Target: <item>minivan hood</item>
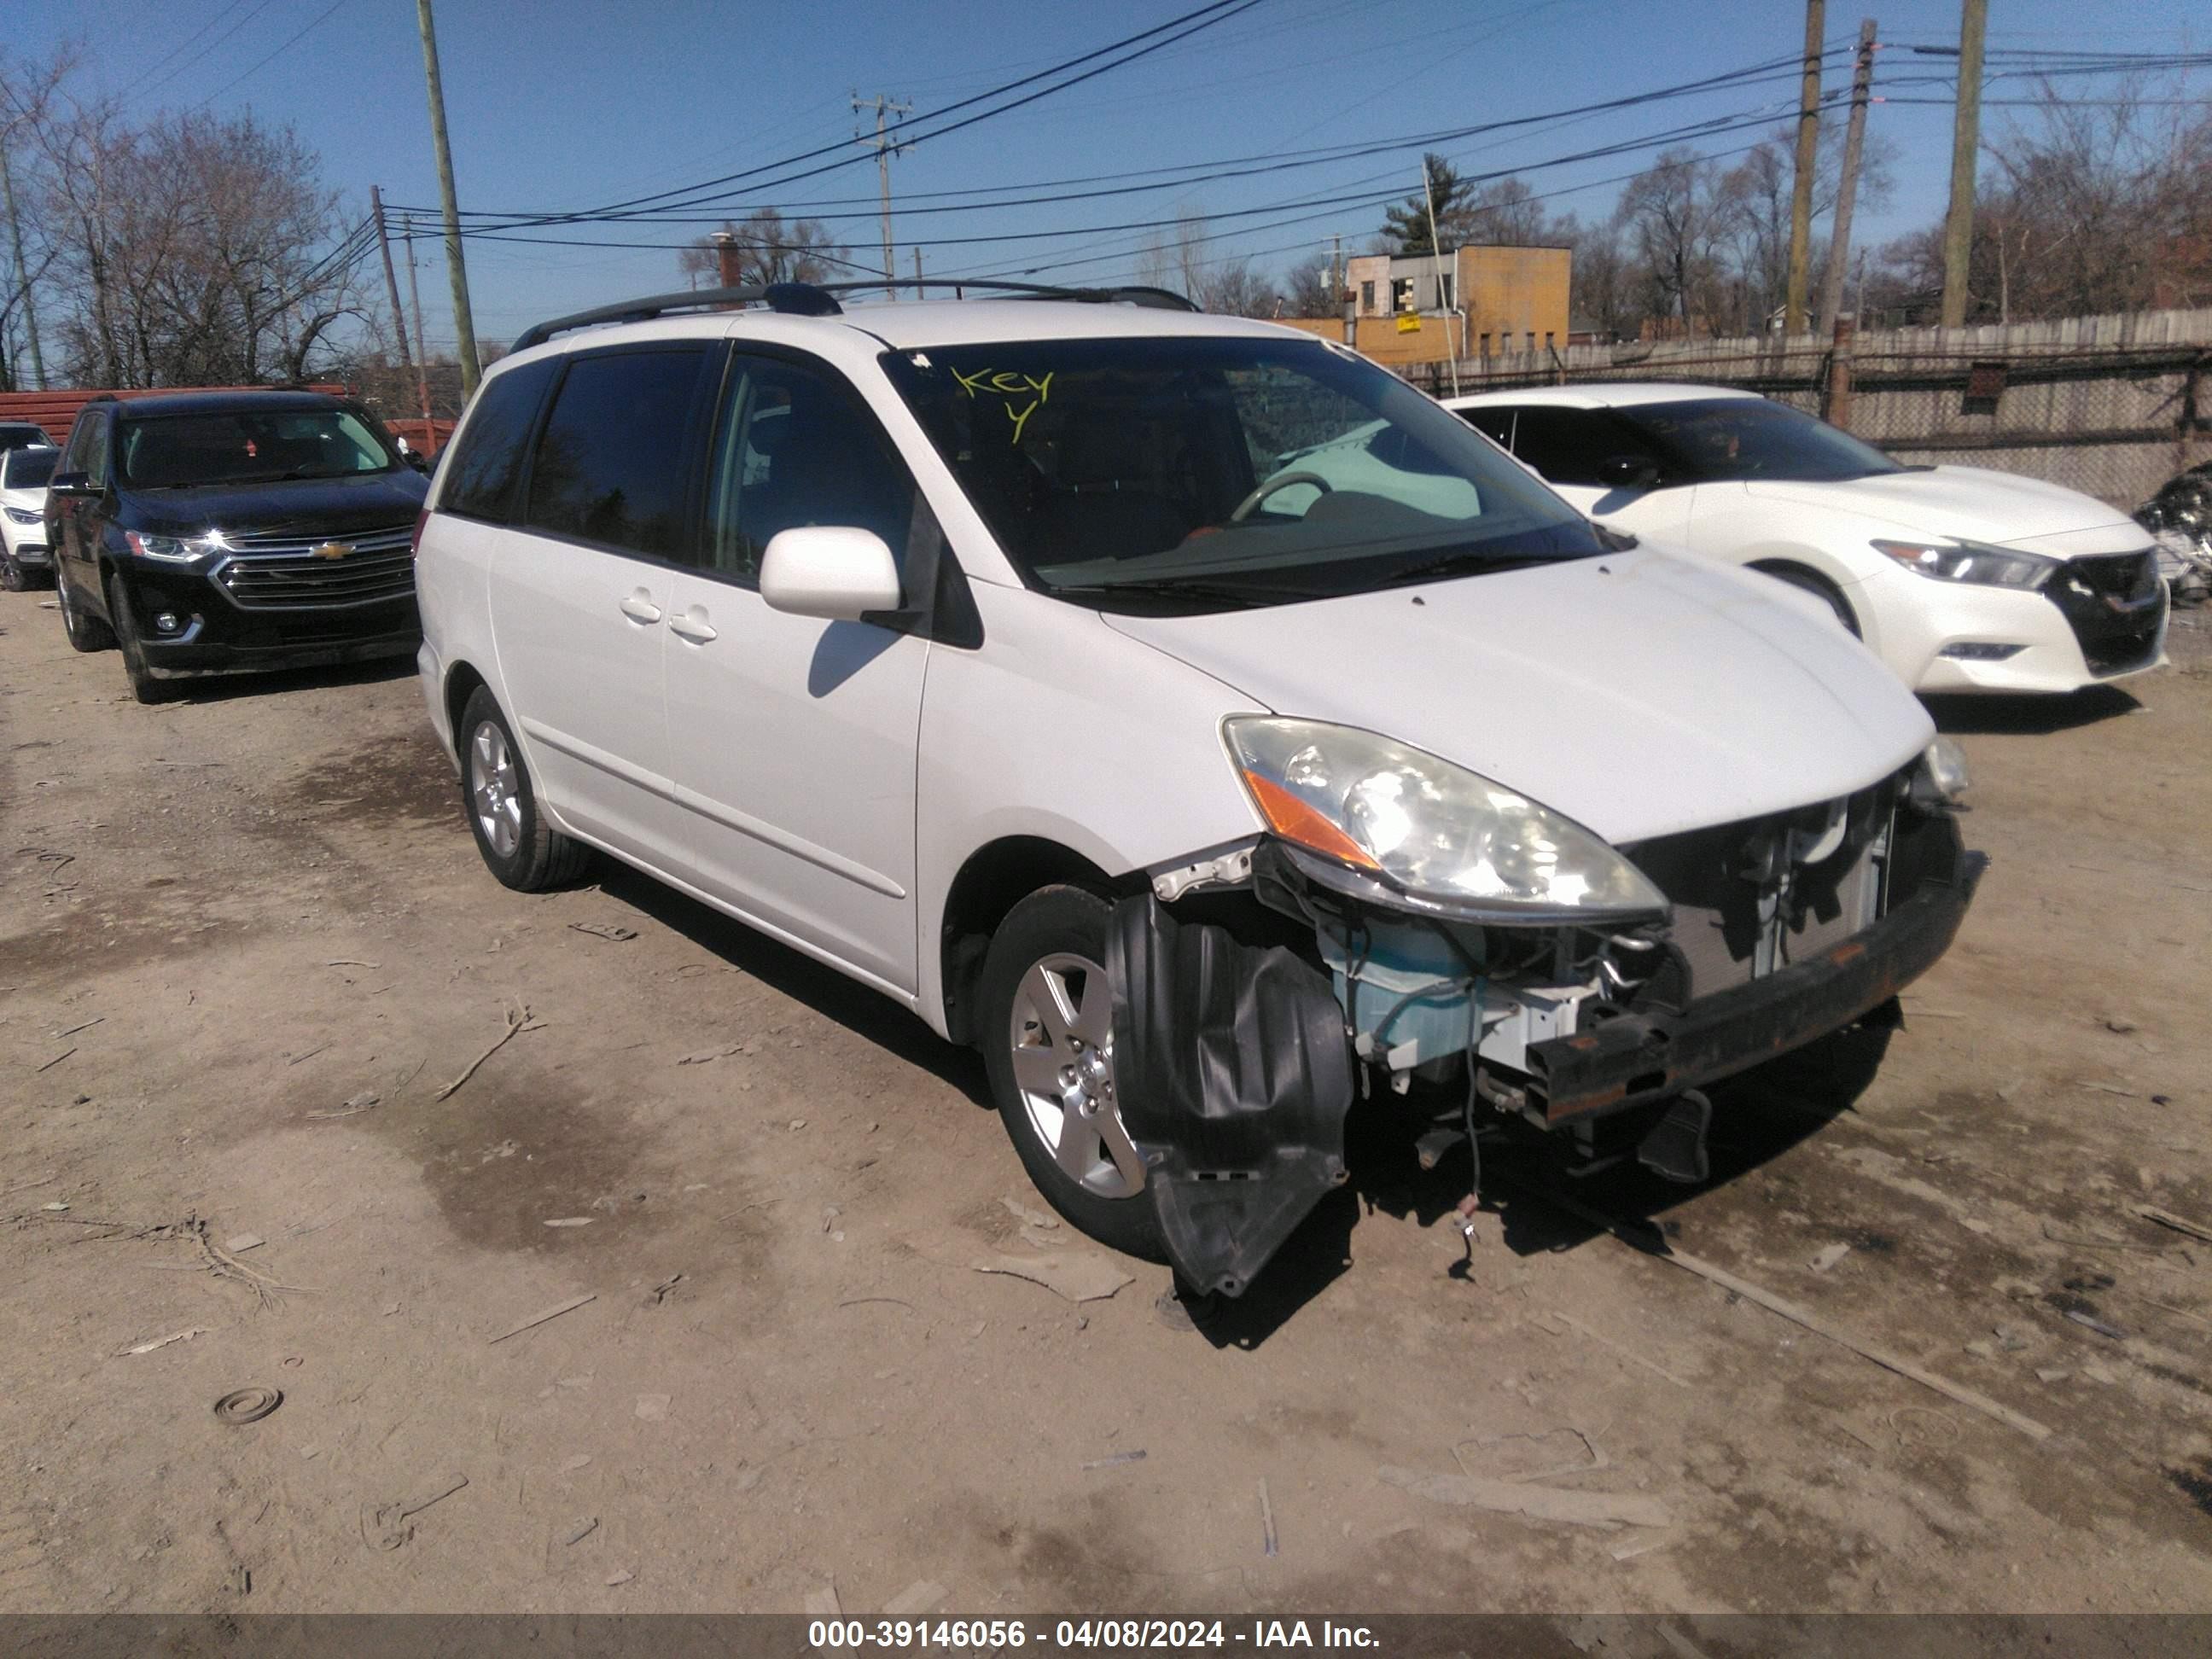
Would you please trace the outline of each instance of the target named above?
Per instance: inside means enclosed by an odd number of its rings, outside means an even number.
[[[2109,528],[2128,533],[2127,546],[2143,540],[2137,527],[2119,511],[2087,495],[2043,481],[1981,468],[1947,465],[1833,482],[1762,480],[1744,483],[1740,488],[1754,498],[1849,511],[1891,524],[1909,533],[1960,538],[2005,544]]]
[[[153,490],[124,488],[125,507],[120,522],[126,527],[154,533],[191,535],[216,527],[228,532],[277,533],[295,530],[306,533],[337,533],[411,524],[427,495],[428,479],[404,467],[395,471],[246,484],[222,484]]]
[[[1218,678],[1277,714],[1368,728],[1449,759],[1562,812],[1617,845],[1835,799],[1871,784],[1912,759],[1933,736],[1931,720],[1903,685],[1862,645],[1759,574],[1699,564],[1649,550],[1289,605],[1193,617],[1106,616],[1108,625]]]

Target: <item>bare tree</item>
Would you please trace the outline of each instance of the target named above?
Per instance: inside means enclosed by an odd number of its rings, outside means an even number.
[[[738,286],[766,285],[783,282],[818,283],[845,276],[877,274],[854,265],[830,228],[819,220],[786,221],[775,208],[761,208],[740,222],[726,222],[721,228],[736,244],[736,275]],[[678,251],[678,270],[697,287],[720,285],[720,252],[711,234]]]
[[[1718,170],[1711,161],[1686,149],[1663,151],[1653,167],[1630,181],[1622,194],[1616,216],[1627,246],[1635,257],[1649,290],[1651,311],[1674,315],[1686,335],[1711,327],[1721,289],[1718,254],[1727,218],[1718,194]]]
[[[250,117],[166,116],[136,127],[113,102],[83,103],[60,95],[27,129],[34,149],[36,216],[52,255],[46,290],[55,301],[52,332],[79,384],[135,387],[304,379],[332,352],[339,325],[363,318],[344,242],[337,234],[337,198],[319,184],[319,161],[289,128],[264,128]]]
[[[1284,315],[1304,318],[1336,318],[1341,315],[1343,301],[1340,290],[1332,287],[1331,277],[1334,262],[1328,256],[1316,256],[1293,265],[1285,274],[1282,287]]]

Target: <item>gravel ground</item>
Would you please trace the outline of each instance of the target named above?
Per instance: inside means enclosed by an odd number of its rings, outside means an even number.
[[[1163,1270],[1107,1256],[1045,1219],[984,1099],[981,1067],[887,1003],[626,871],[552,896],[509,894],[482,871],[410,673],[397,668],[228,684],[161,709],[131,704],[115,656],[76,656],[38,593],[0,596],[0,1610],[797,1610],[832,1588],[846,1609],[1084,1610],[2186,1610],[2212,1605],[2212,1452],[2204,1361],[2212,1331],[2212,1244],[2144,1218],[2143,1206],[2212,1223],[2212,1132],[2208,1132],[2212,687],[2201,625],[2177,623],[2174,670],[2066,703],[1946,706],[1979,783],[1970,836],[1995,862],[1954,951],[1908,998],[1901,1031],[1847,1035],[1726,1091],[1705,1189],[1601,1180],[1576,1195],[1613,1215],[1657,1217],[1677,1248],[1990,1402],[1984,1412],[1507,1188],[1467,1252],[1449,1216],[1465,1179],[1379,1139],[1255,1291],[1198,1334],[1158,1317]],[[1049,1277],[1082,1266],[1128,1282],[1086,1303],[976,1264],[1011,1256]],[[284,1395],[258,1423],[221,1421],[216,1400],[255,1387]],[[527,1021],[447,1097],[440,1092],[526,1012]]]

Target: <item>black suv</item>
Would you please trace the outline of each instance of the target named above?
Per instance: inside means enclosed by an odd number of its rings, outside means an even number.
[[[71,646],[86,652],[119,643],[133,692],[142,703],[163,700],[179,678],[412,653],[420,639],[410,540],[428,484],[375,416],[351,402],[316,392],[176,393],[131,399],[96,398],[80,412],[49,485],[45,515],[64,622]]]

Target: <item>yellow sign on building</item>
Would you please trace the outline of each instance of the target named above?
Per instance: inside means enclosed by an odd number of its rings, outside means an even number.
[[[1401,334],[1418,333],[1421,328],[1421,319],[1419,315],[1412,313],[1401,313],[1396,319],[1397,331]]]

